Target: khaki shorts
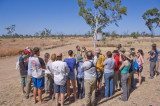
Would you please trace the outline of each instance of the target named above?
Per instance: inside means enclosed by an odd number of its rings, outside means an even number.
[[[156,61],[156,70],[158,73],[159,65],[159,61]]]

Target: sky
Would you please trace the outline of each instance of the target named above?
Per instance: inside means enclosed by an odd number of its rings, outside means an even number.
[[[83,18],[79,16],[78,11],[79,11],[79,7],[77,1],[78,0],[0,0],[0,35],[4,34],[8,34],[5,28],[14,24],[16,25],[16,31],[13,33],[24,34],[29,34],[33,35],[37,32],[41,32],[44,28],[50,29],[52,30],[52,34],[84,34],[91,30],[90,26],[85,22]],[[122,6],[126,6],[127,8],[127,15],[123,15],[121,20],[118,21],[118,23],[119,27],[117,27],[113,24],[111,24],[104,29],[103,28],[103,32],[110,32],[114,31],[119,34],[129,33],[127,34],[129,34],[133,32],[142,32],[151,33],[145,24],[145,22],[142,17],[143,13],[147,10],[156,7],[160,10],[160,0],[122,0]],[[160,35],[160,28],[156,28],[154,31],[156,35]]]

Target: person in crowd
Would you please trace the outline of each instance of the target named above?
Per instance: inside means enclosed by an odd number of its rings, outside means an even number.
[[[21,81],[21,85],[23,94],[26,93],[24,89],[25,86],[26,88],[27,83],[27,79],[28,65],[28,56],[24,55],[23,55],[21,59],[21,62],[19,63],[20,69]]]
[[[86,54],[87,50],[86,47],[83,46],[82,49],[82,56],[85,60],[86,58]]]
[[[119,56],[118,50],[115,50],[111,53],[113,53],[113,56],[115,60],[115,64],[114,75],[114,80],[113,91],[116,92],[116,91],[120,90],[120,78],[118,78],[119,76],[119,69],[120,65]]]
[[[19,62],[21,62],[22,56],[26,53],[24,52],[26,51],[23,50],[19,51],[20,56],[19,57]]]
[[[137,58],[138,66],[139,66],[137,70],[139,79],[139,82],[137,86],[140,86],[142,81],[142,78],[141,73],[143,69],[144,59],[143,58],[144,54],[142,49],[139,49],[137,53]]]
[[[86,61],[82,64],[81,69],[84,70],[84,78],[85,92],[85,96],[84,101],[85,99],[85,104],[83,105],[88,106],[95,106],[95,99],[96,83],[96,76],[97,78],[96,72],[97,58],[97,54],[92,52],[93,51],[87,51],[86,55],[87,57]]]
[[[25,98],[28,99],[29,97],[29,95],[31,91],[32,77],[32,66],[31,61],[32,55],[30,55],[30,57],[28,59],[28,69],[27,82],[27,86],[26,90],[27,88]]]
[[[67,58],[65,58],[64,63],[65,61],[70,69],[70,71],[67,75],[67,94],[70,102],[70,80],[71,80],[73,87],[74,96],[75,102],[76,100],[76,80],[75,82],[76,78],[75,80],[75,74],[74,70],[76,67],[76,60],[77,59],[73,58],[73,52],[74,51],[70,50],[68,52],[69,57]]]
[[[121,43],[120,45],[119,43],[116,48],[116,50],[118,50],[119,51],[122,47]]]
[[[38,102],[36,101],[37,91],[38,89],[39,102],[40,104],[44,103],[42,100],[42,89],[44,86],[44,76],[42,70],[42,69],[46,69],[46,67],[43,59],[39,57],[40,55],[40,51],[38,47],[35,47],[33,50],[33,57],[31,58],[32,72],[32,78],[34,86],[34,93],[33,91],[34,95],[34,103]]]
[[[47,95],[48,93],[51,97],[53,93],[53,81],[51,73],[51,69],[50,71],[48,67],[49,67],[49,66],[52,62],[50,59],[50,54],[49,53],[45,53],[44,57],[44,61],[46,65],[45,76],[45,91]]]
[[[83,63],[83,57],[79,56],[78,55],[76,68],[77,72],[77,79],[78,93],[78,99],[80,99],[84,98],[85,94],[84,80],[84,72],[81,68],[81,67]]]
[[[152,49],[155,49],[156,51],[156,65],[155,72],[155,76],[156,78],[158,74],[159,64],[159,58],[158,58],[160,54],[160,52],[157,48],[156,44],[154,42],[152,45]]]
[[[104,72],[105,86],[105,92],[104,97],[107,98],[113,95],[113,86],[114,72],[115,67],[116,63],[114,59],[113,57],[112,59],[112,54],[109,50],[106,54],[106,58],[103,64],[105,67]]]
[[[56,53],[56,60],[58,61],[54,61],[52,64],[52,66],[51,73],[54,74],[54,90],[56,101],[56,105],[54,106],[59,106],[59,96],[61,93],[61,106],[64,106],[64,99],[66,91],[66,73],[69,73],[70,71],[69,67],[68,67],[67,63],[62,61],[62,53]]]
[[[131,66],[131,64],[128,60],[128,58],[131,58],[126,56],[125,56],[122,54],[120,54],[120,57],[122,61],[122,65],[120,66],[119,70],[121,70],[121,83],[123,91],[122,97],[119,99],[123,101],[128,101],[129,92],[128,85],[128,81],[130,74],[129,75],[129,70]]]
[[[132,77],[133,67],[134,63],[133,62],[133,58],[131,54],[131,51],[127,51],[129,52],[125,52],[124,54],[127,58],[129,62],[131,65],[129,69],[129,74],[128,85],[129,93],[131,90],[131,81]]]
[[[131,83],[131,88],[133,91],[135,87],[135,83],[134,74],[135,72],[134,65],[136,61],[136,56],[135,49],[131,51],[131,55],[133,60],[132,72]]]
[[[82,52],[79,45],[77,45],[76,48],[76,53],[74,55],[76,58],[76,60],[78,56],[82,56]]]
[[[150,77],[148,78],[153,79],[154,78],[154,74],[156,70],[155,71],[156,65],[156,60],[157,62],[156,55],[157,55],[155,47],[154,49],[153,47],[151,52],[149,52],[150,64]]]
[[[56,62],[56,54],[52,54],[51,57],[51,59],[47,62],[46,69],[50,72],[49,83],[50,86],[48,87],[50,92],[50,98],[51,96],[53,100],[55,96],[54,93],[54,74],[52,70],[52,64],[55,60]]]
[[[105,58],[102,54],[100,49],[98,48],[96,48],[97,56],[97,68],[96,66],[97,71],[96,69],[97,75],[97,79],[96,86],[97,90],[96,88],[98,94],[100,94],[100,91],[102,87],[102,78],[104,70],[103,61],[104,63]]]

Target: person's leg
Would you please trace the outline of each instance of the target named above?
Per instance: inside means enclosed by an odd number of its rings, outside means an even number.
[[[114,75],[113,73],[111,77],[110,78],[110,82],[109,80],[110,84],[110,96],[114,95],[113,94],[113,87],[114,89],[113,85],[113,81]]]
[[[70,101],[70,80],[67,80],[67,94]]]
[[[134,87],[135,83],[134,78],[134,71],[133,69],[132,73],[131,86],[132,89],[136,88]]]
[[[155,65],[154,62],[150,62],[150,77],[153,78],[154,76],[154,69]]]
[[[139,80],[139,85],[141,85],[141,79],[142,81],[141,72],[138,72]]]
[[[113,92],[116,92],[117,90],[117,73],[118,72],[114,71],[114,75],[113,86]]]
[[[28,74],[27,78],[27,82],[26,93],[26,99],[30,98],[29,97],[29,96],[31,89],[32,76],[29,76]]]
[[[120,90],[121,89],[120,84],[121,86],[121,75],[120,71],[116,72],[118,73],[117,84],[117,89]]]
[[[82,98],[84,98],[85,94],[85,90],[84,81],[84,77],[82,80]]]
[[[48,94],[49,92],[49,79],[48,74],[45,73],[45,93]]]
[[[61,106],[64,106],[64,100],[65,94],[61,93]]]
[[[59,104],[59,99],[60,89],[60,85],[57,85],[55,82],[54,85],[54,90],[56,102],[56,106],[60,105]]]
[[[59,93],[55,93],[56,102],[56,106],[60,105],[59,104]]]
[[[127,96],[128,92],[127,93],[128,89],[127,84],[126,74],[121,74],[121,82],[123,91],[122,98],[121,99],[126,101],[127,100]]]
[[[96,83],[96,79],[91,79],[91,85],[92,83],[91,88],[91,106],[95,106],[95,95],[96,87],[95,89]]]
[[[129,92],[131,89],[131,82],[132,76],[132,72],[130,73],[129,74],[128,86]]]
[[[75,80],[71,80],[73,87],[74,96],[75,102],[77,100],[76,91],[76,84]]]
[[[108,73],[104,73],[105,86],[105,92],[104,97],[107,98],[109,97],[109,82]]]
[[[85,99],[84,97],[85,106],[90,106],[91,100],[91,87],[90,80],[89,79],[85,80],[87,79],[84,80],[85,90]]]
[[[34,92],[33,90],[34,98],[34,103],[36,103],[37,90],[37,89],[38,88],[34,87]]]
[[[22,93],[26,92],[24,91],[25,83],[25,78],[22,74],[21,77],[21,83]]]
[[[50,96],[54,95],[53,94],[53,80],[51,75],[49,75],[49,81],[50,83],[49,84]]]
[[[66,91],[66,82],[64,85],[60,85],[60,89],[61,97],[61,106],[65,105],[64,104],[64,99]]]
[[[159,64],[159,59],[156,63],[156,71],[155,76],[159,75],[158,74]]]
[[[38,88],[38,93],[39,99],[39,103],[42,104],[42,88]]]
[[[77,78],[77,82],[78,92],[78,99],[81,99],[81,83],[80,78]]]

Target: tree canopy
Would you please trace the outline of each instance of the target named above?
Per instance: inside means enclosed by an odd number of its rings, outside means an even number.
[[[145,23],[146,25],[153,34],[153,30],[154,26],[153,24],[155,24],[156,29],[158,27],[160,27],[160,14],[158,9],[157,8],[153,8],[153,9],[148,10],[142,15],[143,19],[147,22]]]
[[[110,24],[115,23],[116,26],[118,26],[117,21],[121,19],[122,18],[122,14],[127,15],[127,8],[123,6],[122,8],[121,5],[121,0],[78,0],[78,4],[80,8],[79,13],[79,15],[83,17],[88,25],[91,27],[92,31],[94,34],[94,41],[96,41],[96,37],[98,32],[102,32],[102,29],[106,27],[106,26]],[[95,44],[94,42],[94,46],[95,48]]]

